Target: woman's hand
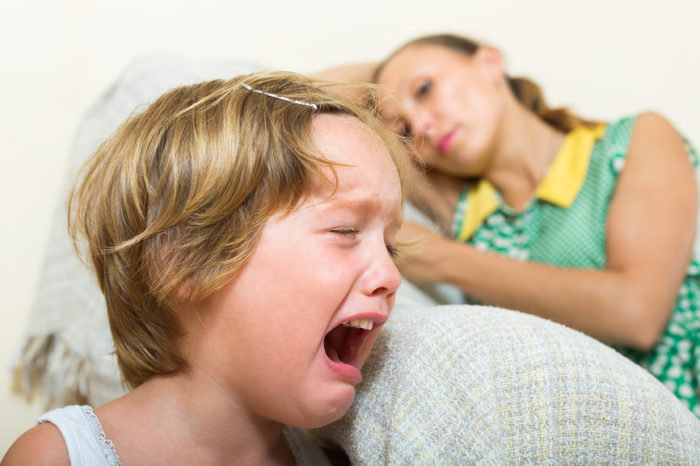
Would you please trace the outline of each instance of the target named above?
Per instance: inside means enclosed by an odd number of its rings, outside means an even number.
[[[433,230],[413,221],[406,221],[402,226],[398,236],[398,243],[404,245],[402,248],[405,252],[401,254],[397,261],[397,266],[403,277],[416,284],[426,284],[444,281],[440,259],[444,251],[448,249],[452,241]],[[466,245],[459,245],[466,248]]]

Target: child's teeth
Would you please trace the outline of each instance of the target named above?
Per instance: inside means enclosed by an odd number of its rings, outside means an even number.
[[[373,321],[364,319],[355,319],[345,322],[341,325],[348,327],[360,328],[366,330],[372,330],[373,326]]]

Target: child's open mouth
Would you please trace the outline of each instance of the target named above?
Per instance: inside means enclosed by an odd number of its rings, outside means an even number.
[[[336,327],[327,334],[324,340],[324,346],[326,354],[331,363],[332,368],[343,376],[348,378],[361,380],[361,375],[359,372],[361,350],[375,324],[374,320],[360,319],[355,319],[347,321]]]

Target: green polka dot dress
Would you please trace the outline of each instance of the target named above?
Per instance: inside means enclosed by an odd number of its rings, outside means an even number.
[[[635,118],[624,118],[614,123],[593,128],[579,128],[569,133],[551,168],[532,199],[522,210],[516,211],[503,203],[498,192],[486,179],[467,183],[455,211],[453,230],[455,239],[468,243],[480,250],[495,252],[518,260],[538,262],[562,267],[586,269],[601,269],[606,267],[606,219],[618,176],[624,166]],[[700,419],[700,247],[697,241],[664,336],[655,348],[648,352],[617,348],[624,354],[648,370],[660,380]],[[688,154],[698,174],[698,157],[694,149],[686,142]]]

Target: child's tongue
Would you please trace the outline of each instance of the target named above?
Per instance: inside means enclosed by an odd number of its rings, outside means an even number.
[[[345,349],[346,339],[351,328],[340,326],[334,329],[326,335],[324,342],[325,351],[330,360],[336,362],[345,363],[342,358],[343,356],[347,356]]]

